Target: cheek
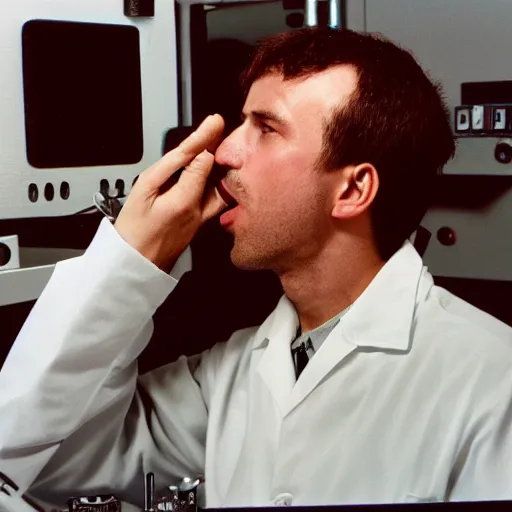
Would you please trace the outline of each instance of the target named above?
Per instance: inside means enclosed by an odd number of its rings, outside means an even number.
[[[249,196],[259,208],[268,208],[274,211],[281,205],[286,204],[289,208],[298,199],[308,200],[313,195],[318,184],[315,179],[316,173],[313,168],[316,161],[315,154],[310,147],[302,147],[295,144],[292,146],[285,141],[277,140],[261,141],[257,144],[248,144],[244,153],[245,164],[241,170],[240,177],[247,190]]]
[[[280,154],[271,154],[266,157],[262,154],[262,184],[271,194],[287,198],[291,198],[298,194],[302,196],[312,192],[316,185],[310,160],[307,155],[304,155],[297,152],[284,152]]]
[[[323,196],[315,180],[310,177],[297,173],[295,167],[289,167],[287,173],[282,172],[268,173],[254,189],[254,209],[261,218],[265,218],[271,222],[287,219],[294,219],[294,223],[304,221],[313,214],[313,211],[323,211]]]

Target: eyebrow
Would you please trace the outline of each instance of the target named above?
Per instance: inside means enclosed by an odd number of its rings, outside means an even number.
[[[264,122],[269,121],[276,123],[285,127],[287,127],[289,124],[284,118],[273,112],[268,110],[254,110],[246,114],[242,112],[241,117],[242,123],[246,117],[253,117],[259,120]]]

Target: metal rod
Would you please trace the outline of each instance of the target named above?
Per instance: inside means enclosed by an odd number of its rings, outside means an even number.
[[[154,474],[151,472],[146,474],[145,481],[145,512],[154,511],[155,501],[155,485]]]
[[[345,12],[346,4],[345,0],[329,0],[329,26],[332,28],[345,28]]]
[[[192,126],[192,77],[191,26],[190,4],[180,4],[180,63],[181,85],[181,122],[182,126]]]
[[[319,25],[318,23],[317,0],[306,0],[305,7],[305,25],[310,27]]]

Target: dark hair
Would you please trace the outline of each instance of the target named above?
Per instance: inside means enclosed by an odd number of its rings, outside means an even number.
[[[241,83],[246,93],[254,81],[269,73],[276,72],[283,75],[285,80],[307,76],[337,65],[353,65],[358,74],[358,87],[347,104],[335,110],[331,118],[325,120],[324,145],[318,164],[328,170],[367,162],[375,166],[379,175],[380,187],[371,210],[373,232],[380,255],[387,261],[418,226],[432,200],[436,178],[445,164],[454,155],[455,145],[447,108],[443,101],[440,85],[431,81],[410,53],[380,35],[318,27],[302,29],[272,36],[260,42],[255,51],[252,61],[241,76]]]

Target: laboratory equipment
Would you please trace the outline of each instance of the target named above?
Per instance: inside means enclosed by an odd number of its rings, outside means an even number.
[[[4,2],[5,6],[0,21],[0,45],[3,57],[0,78],[0,181],[0,219],[11,219],[73,215],[92,206],[92,196],[99,191],[114,197],[124,196],[130,191],[134,178],[161,156],[163,139],[167,131],[178,126],[177,56],[176,49],[174,3],[167,0],[153,0],[155,16],[148,16],[145,10],[137,10],[117,0],[92,0],[85,2],[63,2],[56,0],[24,0]]]

